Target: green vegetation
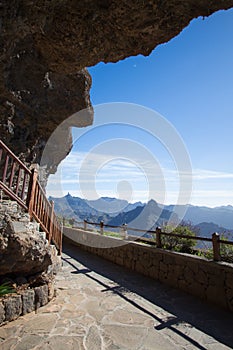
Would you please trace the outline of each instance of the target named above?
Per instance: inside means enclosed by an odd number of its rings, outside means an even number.
[[[221,261],[230,262],[228,263],[233,263],[233,246],[228,244],[220,243],[220,251]],[[214,259],[213,258],[213,250],[211,246],[209,249],[201,250],[200,248],[197,252],[197,255],[204,257],[210,260]],[[219,239],[227,241],[229,240],[227,236],[224,235],[226,234],[221,234],[220,236],[221,238]]]
[[[9,282],[7,282],[0,285],[0,297],[7,294],[16,292],[16,291]]]
[[[233,263],[233,246],[231,245],[229,245],[221,243],[220,248],[220,252],[222,261],[227,261],[225,262]],[[229,239],[225,237],[220,238],[223,239],[227,241]]]
[[[175,228],[174,228],[170,226],[163,227],[162,231],[167,233],[172,232],[173,234],[189,236],[190,238],[183,238],[165,235],[161,235],[161,240],[162,246],[164,249],[171,250],[179,252],[188,253],[193,253],[193,250],[196,244],[196,240],[192,238],[191,237],[195,237],[196,233],[193,231],[191,226],[187,224],[188,225],[181,225]]]
[[[104,235],[107,236],[120,238],[121,237],[119,233],[117,232],[104,231]]]

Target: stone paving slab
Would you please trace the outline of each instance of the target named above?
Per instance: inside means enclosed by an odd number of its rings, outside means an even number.
[[[165,350],[192,349],[207,350],[221,350],[233,348],[233,314],[221,310],[205,304],[177,290],[172,289],[157,282],[83,251],[67,242],[64,247],[63,260],[63,268],[56,277],[57,297],[48,304],[37,311],[26,315],[0,328],[0,350],[74,350]]]

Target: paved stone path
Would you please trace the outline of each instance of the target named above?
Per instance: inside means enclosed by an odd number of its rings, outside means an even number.
[[[30,350],[34,349],[69,350],[130,350],[174,350],[179,349],[220,350],[233,348],[233,315],[202,303],[192,297],[181,292],[162,285],[157,282],[120,267],[93,255],[82,251],[67,243],[64,248],[63,260],[64,264],[62,271],[57,275],[57,297],[47,305],[39,309],[37,313],[28,314],[0,328],[0,350]]]

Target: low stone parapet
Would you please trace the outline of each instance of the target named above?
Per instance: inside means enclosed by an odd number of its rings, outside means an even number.
[[[97,234],[79,229],[75,229],[64,227],[64,236],[78,245],[83,249],[100,256],[119,265],[123,266],[166,284],[196,296],[204,300],[233,311],[233,264],[212,261],[193,255],[173,252],[148,246],[140,243],[109,237],[102,236]]]

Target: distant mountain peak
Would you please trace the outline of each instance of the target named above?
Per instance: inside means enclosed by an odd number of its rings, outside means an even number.
[[[150,199],[147,204],[149,206],[154,206],[158,207],[158,204],[154,199]]]

